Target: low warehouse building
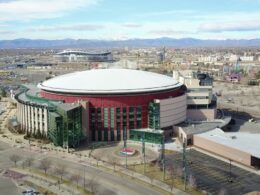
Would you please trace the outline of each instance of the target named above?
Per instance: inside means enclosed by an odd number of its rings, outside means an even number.
[[[193,139],[194,145],[195,146],[218,155],[232,161],[234,161],[242,164],[248,166],[260,167],[260,149],[259,151],[260,145],[259,141],[260,139],[260,134],[242,133],[226,133],[219,129],[215,129],[215,130],[195,135]]]

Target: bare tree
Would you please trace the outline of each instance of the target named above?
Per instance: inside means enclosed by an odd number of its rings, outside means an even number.
[[[46,159],[44,159],[40,161],[40,163],[39,168],[44,170],[46,176],[47,171],[51,168],[51,164],[52,164],[50,160]]]
[[[34,160],[34,158],[30,157],[28,157],[25,161],[25,165],[30,169],[33,164]]]
[[[191,174],[190,173],[188,180],[188,185],[192,188],[196,188],[197,184],[196,183],[196,178]]]
[[[22,161],[22,168],[24,169],[26,165],[26,162],[24,161]]]
[[[78,188],[78,183],[81,177],[80,178],[80,174],[73,174],[70,179],[72,180],[70,181],[76,181],[77,186]]]
[[[65,175],[67,167],[66,166],[62,164],[58,164],[56,168],[55,169],[55,173],[60,176],[60,181],[62,181],[62,177]]]
[[[109,162],[113,165],[114,173],[115,171],[116,166],[117,162],[117,159],[111,156],[109,159]]]
[[[174,178],[174,169],[173,165],[170,165],[167,170],[169,175],[170,175],[170,179],[173,180]]]
[[[97,168],[99,165],[99,161],[102,159],[98,156],[96,156],[96,160]]]
[[[176,170],[176,175],[180,178],[182,178],[183,174],[183,169],[180,167],[179,166]]]
[[[151,185],[153,185],[154,178],[153,175],[150,175],[149,177]]]
[[[95,177],[94,177],[89,181],[88,185],[90,189],[91,193],[96,194],[98,189],[98,184],[95,180]]]
[[[15,168],[16,167],[18,160],[19,162],[22,158],[22,157],[16,154],[14,154],[10,156],[9,159],[15,164]]]
[[[172,192],[174,185],[174,169],[173,165],[171,165],[167,168],[169,169],[167,170],[170,176],[171,181],[170,185],[171,189]]]

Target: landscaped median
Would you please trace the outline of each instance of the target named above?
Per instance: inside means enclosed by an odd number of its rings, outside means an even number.
[[[175,193],[179,193],[181,191],[179,190],[184,191],[188,194],[196,195],[200,195],[203,194],[202,192],[197,189],[196,190],[196,186],[191,186],[188,180],[190,179],[187,179],[186,189],[182,177],[182,170],[169,170],[165,171],[165,176],[164,173],[160,168],[160,167],[155,164],[149,164],[143,165],[145,164],[141,164],[131,165],[128,168],[132,171],[144,175],[148,178],[149,178],[151,185],[159,185],[163,183],[169,186],[171,191],[175,194]]]
[[[118,166],[114,167],[115,166],[103,161],[98,164],[99,168],[101,168],[105,169],[110,172],[110,173],[119,175],[121,177],[127,177],[133,181],[134,182],[142,183],[143,185],[147,186],[152,187],[162,194],[174,194],[185,195],[189,194],[198,195],[202,194],[202,193],[194,189],[189,188],[188,187],[184,193],[184,186],[178,185],[170,185],[169,179],[164,181],[158,177],[162,176],[163,178],[163,173],[161,172],[161,175],[150,177],[150,173],[155,171],[149,168],[149,164],[146,164],[146,170],[144,175],[143,169],[144,165],[143,164],[129,165],[127,170],[126,168],[122,166]],[[158,174],[160,171],[158,170],[154,167],[157,171]]]
[[[43,194],[59,194],[61,193],[65,195],[68,194],[84,194],[88,195],[93,194],[80,186],[74,183],[70,180],[62,178],[62,179],[54,175],[50,174],[46,174],[43,172],[37,169],[31,168],[26,168],[18,167],[16,168],[8,169],[11,171],[16,172],[16,173],[25,175],[26,176],[21,179],[17,180],[15,180],[18,186],[22,187],[24,185],[33,188]]]

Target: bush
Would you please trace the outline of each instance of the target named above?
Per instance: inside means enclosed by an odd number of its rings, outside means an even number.
[[[259,82],[256,80],[249,80],[248,83],[248,85],[255,86],[255,85],[259,85]]]

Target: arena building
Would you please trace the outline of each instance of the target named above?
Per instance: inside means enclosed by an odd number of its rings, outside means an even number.
[[[18,104],[18,119],[25,131],[33,127],[24,121],[33,120],[29,123],[35,123],[33,131],[44,131],[46,135],[58,145],[66,145],[73,146],[78,143],[83,139],[90,141],[119,141],[123,139],[123,130],[127,130],[127,135],[129,139],[130,135],[129,130],[135,132],[141,129],[149,128],[155,130],[161,130],[166,131],[174,125],[186,120],[186,87],[170,77],[159,74],[144,71],[124,69],[97,69],[67,74],[50,79],[38,84],[38,91],[32,94],[32,89],[27,89],[16,96]],[[38,106],[43,106],[47,110],[36,112]],[[34,110],[32,116],[28,115],[28,110]],[[44,120],[37,117],[32,118],[33,115],[38,116],[44,116]],[[28,105],[34,108],[24,109]],[[66,126],[66,133],[62,132]],[[41,121],[45,121],[43,126]],[[73,132],[77,132],[75,136]],[[81,134],[78,130],[81,129]],[[59,142],[58,140],[64,140]]]

